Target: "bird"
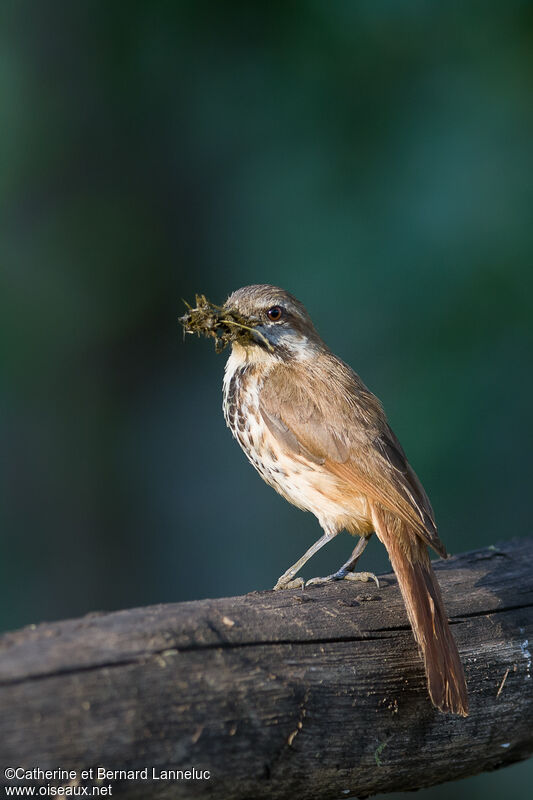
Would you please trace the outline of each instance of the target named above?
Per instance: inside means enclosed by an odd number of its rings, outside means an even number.
[[[319,335],[304,305],[287,291],[273,285],[261,284],[242,287],[230,295],[221,309],[226,320],[236,320],[231,330],[231,351],[225,367],[223,383],[223,411],[228,427],[261,477],[291,504],[316,516],[324,534],[276,581],[275,591],[305,586],[302,578],[296,576],[308,559],[343,530],[359,538],[350,558],[332,575],[307,581],[306,586],[342,580],[367,580],[375,575],[353,571],[373,532],[385,547],[398,582],[415,639],[424,662],[429,698],[438,710],[466,717],[468,713],[468,696],[462,663],[450,628],[439,585],[429,557],[428,546],[445,559],[446,550],[438,535],[432,505],[389,424],[380,401],[365,385],[359,376],[328,348]]]

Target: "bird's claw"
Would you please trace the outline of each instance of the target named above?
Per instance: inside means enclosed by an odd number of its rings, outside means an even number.
[[[366,582],[370,580],[374,580],[378,589],[380,586],[379,581],[376,575],[370,572],[361,572],[357,573],[353,572],[347,572],[343,574],[339,572],[325,577],[316,577],[309,580],[304,584],[306,588],[313,585],[321,585],[342,580]]]
[[[275,591],[287,589],[304,588],[305,583],[302,577],[291,579],[284,579],[283,575],[277,582],[273,589]]]
[[[379,590],[380,587],[379,580],[377,576],[373,573],[369,572],[362,572],[358,573],[352,572],[348,572],[344,577],[345,580],[354,581],[358,581],[367,582],[373,580]]]

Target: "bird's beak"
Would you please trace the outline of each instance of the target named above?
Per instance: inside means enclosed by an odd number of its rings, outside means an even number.
[[[252,326],[251,336],[257,343],[265,346],[266,344],[269,350],[273,351],[275,343],[272,341],[271,332],[267,326],[261,324],[259,320]]]
[[[226,306],[220,307],[209,302],[204,295],[196,294],[196,304],[194,308],[184,301],[188,310],[179,320],[184,329],[184,333],[204,335],[215,339],[215,350],[220,353],[228,343],[239,341],[245,344],[253,340],[273,353],[274,348],[266,335],[259,319],[255,317],[245,317],[236,309]]]
[[[244,343],[251,340],[264,347],[272,353],[274,349],[266,328],[257,317],[251,316],[245,317],[235,309],[224,307],[225,315],[224,320],[224,324],[231,327],[232,331],[231,340]]]

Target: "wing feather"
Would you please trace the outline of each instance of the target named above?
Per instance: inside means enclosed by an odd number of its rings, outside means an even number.
[[[446,558],[446,551],[438,536],[431,504],[420,482],[408,462],[402,447],[389,426],[380,404],[350,368],[330,353],[312,369],[291,365],[289,375],[286,366],[282,364],[272,369],[264,381],[260,395],[260,413],[271,433],[286,452],[321,465],[338,477],[346,492],[365,496],[398,516],[442,556]],[[324,395],[324,379],[330,387],[329,396]]]

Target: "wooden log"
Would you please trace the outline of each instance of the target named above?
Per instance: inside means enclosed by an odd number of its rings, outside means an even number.
[[[338,798],[418,788],[504,766],[528,757],[533,751],[533,540],[519,540],[436,563],[436,569],[465,668],[472,712],[466,720],[437,712],[429,702],[421,663],[393,574],[382,577],[380,589],[371,584],[344,584],[142,608],[29,627],[0,638],[0,758],[2,769],[74,770],[75,776],[47,778],[40,773],[4,782],[8,785],[62,784],[111,787],[112,795],[130,798],[308,798]],[[98,767],[108,770],[143,770],[136,778],[106,776],[97,784]],[[81,771],[93,769],[92,777],[81,778]],[[178,771],[197,770],[188,779]]]

